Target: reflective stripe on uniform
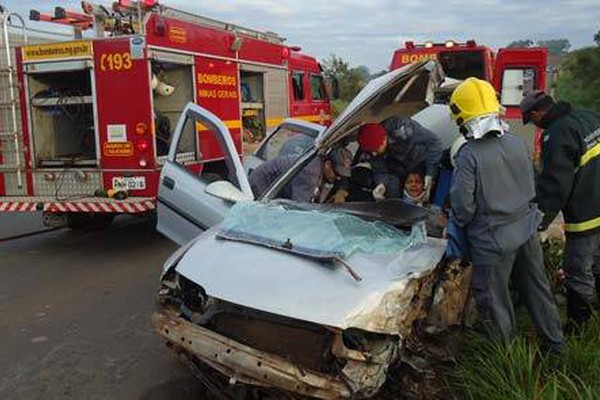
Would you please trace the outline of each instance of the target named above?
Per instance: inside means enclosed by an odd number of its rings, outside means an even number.
[[[582,232],[590,230],[595,228],[600,227],[600,217],[583,222],[577,223],[566,223],[564,226],[565,231],[570,232]]]
[[[580,167],[582,167],[585,165],[594,158],[600,155],[600,143],[598,143],[588,150],[582,155],[580,163]]]

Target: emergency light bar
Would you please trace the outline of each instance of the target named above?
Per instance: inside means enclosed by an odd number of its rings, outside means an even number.
[[[405,49],[412,50],[416,48],[427,48],[440,47],[442,46],[446,48],[452,48],[458,46],[477,47],[475,40],[469,40],[464,43],[460,43],[453,40],[449,40],[442,43],[435,43],[431,41],[428,41],[421,45],[417,45],[412,41],[405,41]]]
[[[120,0],[114,4],[113,7],[116,6],[120,8],[133,8],[137,7],[138,2],[137,2],[130,0]],[[142,0],[139,2],[142,9],[148,9],[158,5],[158,1],[156,0]]]

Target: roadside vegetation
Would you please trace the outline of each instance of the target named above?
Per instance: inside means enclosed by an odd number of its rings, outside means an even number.
[[[597,73],[600,71],[600,30],[594,37],[597,46],[589,47],[577,50],[569,53],[562,64],[556,86],[557,95],[560,99],[568,101],[576,106],[588,108],[600,113],[600,74]]]
[[[349,103],[370,80],[388,72],[384,70],[374,74],[370,72],[369,68],[365,66],[351,67],[349,62],[334,54],[332,54],[322,62],[324,73],[331,86],[333,78],[337,79],[339,98],[332,101],[333,115],[334,118],[342,112]],[[332,89],[329,93],[333,93]]]
[[[560,356],[550,356],[542,352],[537,345],[533,328],[524,311],[522,307],[517,312],[519,319],[520,333],[510,345],[486,342],[481,336],[472,333],[465,335],[451,381],[457,398],[496,400],[494,399],[579,400],[600,399],[600,316],[595,315],[577,336],[567,337],[567,350]],[[544,244],[546,270],[550,281],[555,282],[563,251],[563,241],[551,239]],[[560,284],[556,284],[554,289],[561,305],[562,301]]]
[[[479,336],[472,334],[465,337],[465,344],[458,360],[458,364],[453,377],[454,390],[458,398],[500,400],[508,399],[571,400],[591,400],[600,398],[600,334],[600,318],[596,315],[584,328],[580,335],[567,338],[568,348],[561,357],[544,355],[534,343],[532,337],[524,333],[520,335],[509,345],[494,344],[485,341]]]

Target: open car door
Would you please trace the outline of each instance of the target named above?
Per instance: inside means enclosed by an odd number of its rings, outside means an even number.
[[[206,229],[220,222],[233,203],[237,201],[253,200],[253,196],[246,174],[232,138],[227,128],[218,117],[207,110],[190,102],[184,110],[174,133],[168,156],[161,173],[158,194],[158,231],[182,246]],[[222,174],[202,173],[203,168],[199,144],[200,135],[213,132],[225,154],[226,170]],[[205,129],[196,129],[200,123]]]

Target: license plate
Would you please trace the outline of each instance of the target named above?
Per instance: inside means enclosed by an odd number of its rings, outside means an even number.
[[[114,190],[125,190],[129,191],[134,190],[142,190],[146,189],[146,177],[113,177],[112,182],[112,186]]]

